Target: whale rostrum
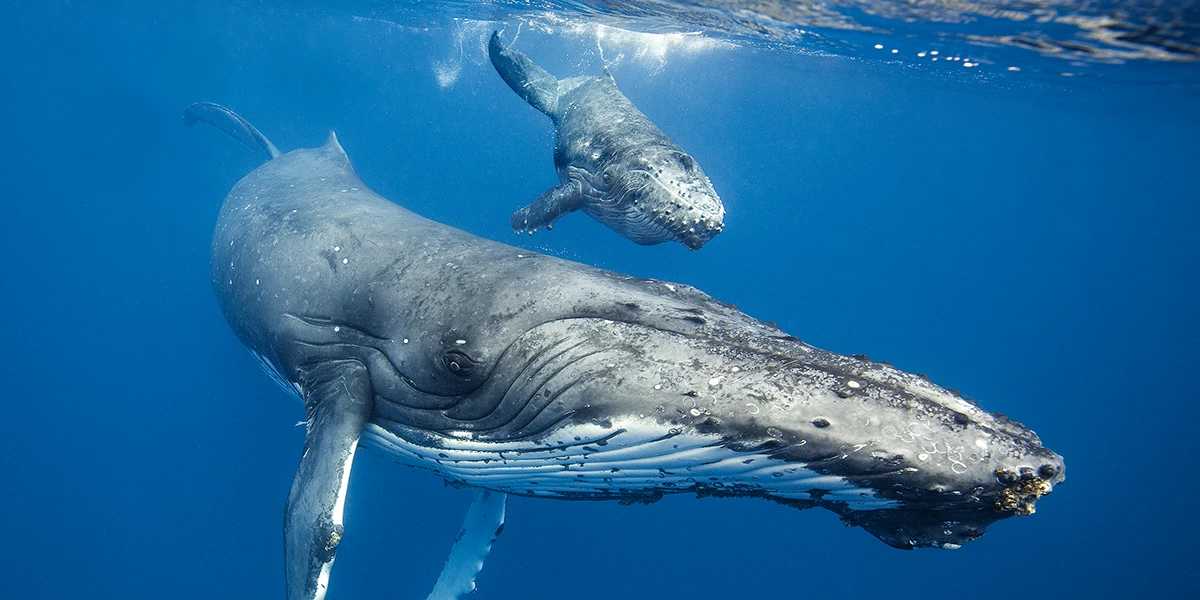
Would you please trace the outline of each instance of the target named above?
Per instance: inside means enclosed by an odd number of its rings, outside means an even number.
[[[725,211],[722,202],[697,162],[658,128],[620,92],[607,68],[600,77],[583,76],[559,80],[518,50],[504,47],[497,31],[489,41],[489,57],[498,74],[516,94],[552,119],[557,133],[553,160],[561,182],[512,215],[511,222],[514,231],[531,233],[542,227],[549,229],[561,216],[579,209],[637,244],[648,245],[674,240],[693,250],[698,249],[723,230]]]
[[[212,241],[211,274],[218,301],[233,331],[273,377],[303,401],[307,417],[304,450],[286,506],[285,533],[289,600],[322,598],[343,529],[342,512],[354,454],[359,442],[397,461],[480,491],[438,587],[443,598],[467,591],[503,521],[503,494],[579,500],[653,501],[667,494],[764,498],[799,508],[824,507],[896,548],[959,547],[999,519],[1032,513],[1035,501],[1064,479],[1064,462],[1026,427],[918,376],[866,358],[822,351],[686,285],[624,275],[489,241],[418,216],[372,192],[357,176],[334,134],[322,147],[272,155],[261,134],[227,109],[203,104],[188,108],[189,121],[212,122],[271,159],[236,183],[223,204]]]

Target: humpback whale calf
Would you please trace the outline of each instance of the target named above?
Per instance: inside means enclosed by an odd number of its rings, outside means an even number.
[[[578,209],[638,244],[649,245],[675,240],[692,250],[698,249],[723,230],[724,206],[696,161],[662,132],[619,91],[607,69],[598,77],[584,76],[559,80],[519,51],[502,47],[498,32],[493,33],[489,45],[489,57],[498,74],[522,99],[551,118],[557,128],[554,161],[561,182],[510,218],[514,231],[531,233],[542,227],[551,228],[559,217]]]
[[[220,211],[211,245],[211,281],[229,326],[272,377],[302,400],[306,413],[304,450],[284,509],[288,599],[322,599],[343,532],[342,513],[352,464],[359,442],[395,460],[479,491],[432,598],[452,598],[469,591],[503,519],[505,494],[558,499],[652,501],[666,494],[763,498],[799,508],[824,507],[896,548],[958,547],[1001,518],[1033,513],[1035,501],[1064,479],[1064,462],[1028,428],[918,376],[870,359],[822,351],[689,286],[628,276],[492,242],[421,217],[375,194],[359,179],[333,133],[322,147],[281,153],[245,120],[215,104],[195,104],[185,111],[186,122],[211,122],[269,159],[232,187]]]

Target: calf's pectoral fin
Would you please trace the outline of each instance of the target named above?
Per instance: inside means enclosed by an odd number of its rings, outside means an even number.
[[[515,232],[530,232],[543,227],[550,229],[557,219],[566,214],[579,209],[582,205],[584,199],[581,187],[576,182],[571,181],[548,189],[532,203],[514,212],[511,218],[511,225]]]
[[[507,495],[498,491],[479,490],[469,509],[445,566],[427,600],[454,600],[475,590],[475,579],[482,568],[485,559],[503,527]]]
[[[373,409],[373,395],[366,367],[356,360],[326,362],[301,371],[300,383],[304,393],[307,421],[304,452],[287,500],[284,527],[287,600],[320,600],[324,598],[335,553],[343,535],[343,510],[352,463],[359,439]]]

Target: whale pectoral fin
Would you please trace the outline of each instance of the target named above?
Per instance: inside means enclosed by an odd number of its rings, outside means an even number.
[[[265,159],[270,160],[281,155],[280,151],[255,127],[235,112],[226,107],[210,102],[199,102],[189,105],[182,116],[186,124],[190,127],[199,122],[207,123],[226,133],[252,149],[261,153]]]
[[[302,371],[301,380],[307,416],[304,452],[287,500],[284,527],[287,600],[320,600],[324,598],[335,553],[343,535],[343,509],[353,458],[363,429],[373,410],[373,394],[366,367],[355,360],[324,363]]]
[[[532,203],[514,212],[511,218],[511,224],[514,231],[518,233],[525,232],[531,233],[537,229],[544,227],[550,229],[556,220],[566,214],[577,210],[582,206],[584,198],[579,184],[575,182],[569,182],[548,189]]]
[[[506,48],[502,45],[498,32],[493,32],[489,44],[488,51],[490,60],[497,72],[510,88],[536,109],[557,120],[559,87],[557,79],[547,71],[519,51]]]
[[[483,563],[493,544],[503,530],[507,494],[480,489],[468,510],[461,529],[441,574],[427,600],[454,600],[475,590],[475,578],[483,567]]]

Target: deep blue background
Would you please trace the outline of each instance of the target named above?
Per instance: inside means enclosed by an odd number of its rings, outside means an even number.
[[[478,598],[840,598],[1196,596],[1197,407],[1199,199],[1195,178],[1200,120],[1196,69],[1127,64],[1161,83],[1132,83],[1120,77],[1061,82],[992,69],[993,77],[964,77],[864,60],[749,49],[667,54],[665,65],[622,59],[611,70],[627,95],[704,166],[729,209],[726,232],[695,254],[674,245],[639,248],[582,216],[567,217],[553,232],[515,239],[507,227],[509,213],[554,183],[551,124],[508,90],[487,64],[479,42],[487,26],[408,28],[328,10],[282,11],[235,5],[201,9],[87,8],[52,1],[31,9],[8,6],[0,23],[0,240],[4,246],[0,301],[5,333],[0,351],[0,577],[5,598],[282,598],[282,506],[300,450],[302,409],[264,377],[223,322],[208,281],[208,243],[220,202],[234,182],[258,164],[252,153],[212,130],[188,130],[179,114],[193,100],[219,101],[241,112],[284,149],[318,145],[333,128],[369,186],[422,214],[468,231],[607,268],[694,285],[822,348],[884,359],[957,389],[1029,425],[1068,462],[1067,482],[1038,504],[1037,516],[1003,521],[960,551],[895,551],[824,511],[798,512],[765,502],[669,498],[648,507],[511,498],[507,528],[480,578]],[[471,494],[364,452],[355,468],[330,598],[424,598],[444,559]],[[518,45],[558,74],[599,70],[595,39],[524,32]],[[451,87],[439,88],[434,67],[461,59],[461,74]]]

